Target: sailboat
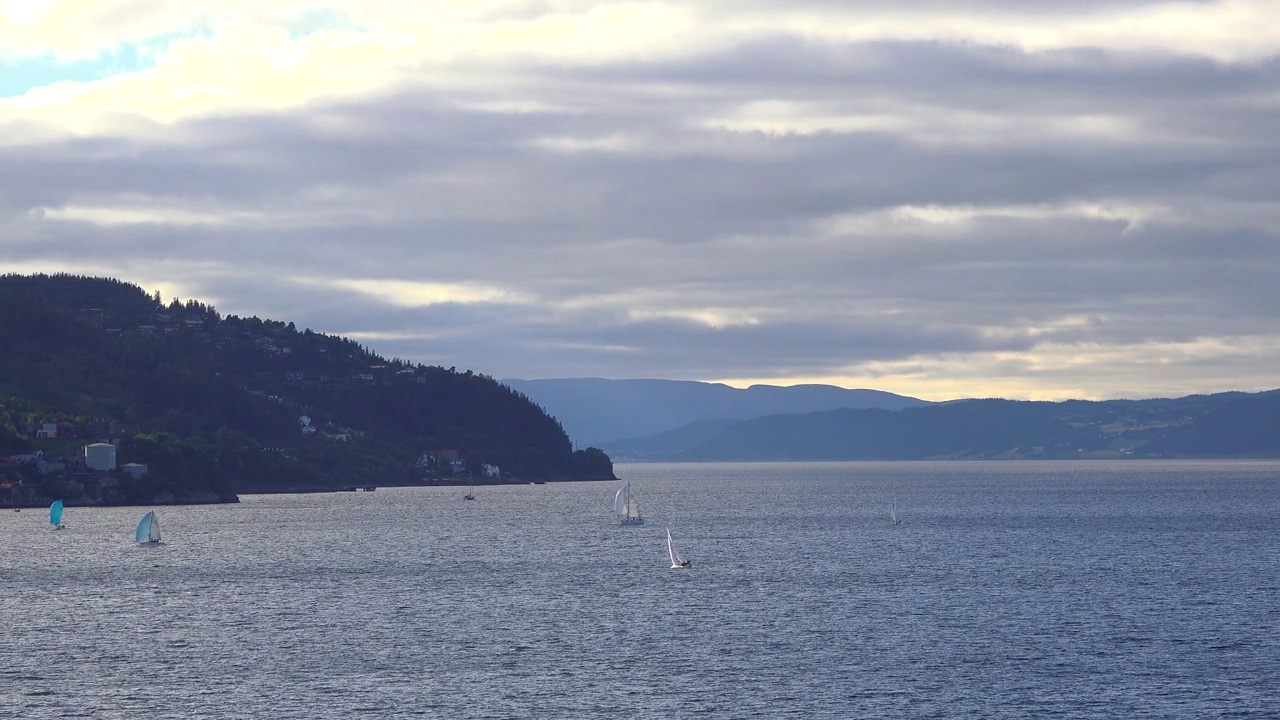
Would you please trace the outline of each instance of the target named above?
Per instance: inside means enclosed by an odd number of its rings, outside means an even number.
[[[621,525],[636,525],[644,523],[640,512],[637,497],[631,493],[629,481],[616,492],[614,503],[614,512],[619,515]]]
[[[667,540],[669,555],[671,562],[671,569],[691,568],[692,562],[687,560],[682,559],[678,552],[675,550],[671,534],[669,528],[667,528]]]
[[[150,511],[142,517],[137,526],[135,537],[138,543],[159,543],[161,539],[160,526],[158,520],[155,516],[154,511]]]
[[[897,503],[896,502],[896,496],[892,502],[890,510],[890,516],[892,524],[896,525],[900,524],[900,520],[897,515],[896,510]]]
[[[50,513],[50,523],[53,528],[58,530],[66,528],[62,522],[62,518],[64,511],[64,504],[62,500],[57,500],[51,504],[49,511]]]
[[[464,496],[464,500],[469,501],[475,500],[471,475],[469,473],[469,485],[467,494]]]

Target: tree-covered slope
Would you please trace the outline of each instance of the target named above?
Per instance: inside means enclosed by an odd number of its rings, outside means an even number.
[[[64,275],[0,276],[0,455],[40,450],[51,456],[68,449],[31,436],[35,424],[60,422],[73,427],[119,426],[120,461],[149,464],[150,484],[180,491],[195,483],[205,492],[324,489],[359,485],[408,484],[452,474],[447,459],[456,456],[473,475],[497,467],[503,479],[542,480],[613,478],[611,463],[600,450],[575,451],[560,424],[526,397],[484,375],[383,358],[351,340],[294,328],[293,323],[219,315],[214,308],[195,301],[164,303],[133,285],[115,280]]]

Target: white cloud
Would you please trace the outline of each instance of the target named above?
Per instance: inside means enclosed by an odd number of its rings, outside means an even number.
[[[760,319],[748,311],[735,308],[714,308],[655,310],[638,308],[628,311],[628,318],[634,321],[646,321],[658,319],[674,319],[697,324],[716,329],[721,329],[734,326],[752,326],[760,324]]]
[[[55,124],[81,134],[105,133],[146,134],[149,122],[171,123],[186,119],[229,113],[252,113],[293,108],[328,97],[363,95],[386,90],[403,79],[403,69],[391,60],[399,44],[396,38],[372,38],[356,32],[332,31],[289,40],[285,30],[232,27],[216,38],[199,37],[172,42],[155,68],[118,75],[87,83],[61,83],[29,91],[21,96],[0,101],[0,106],[8,115]]]
[[[339,279],[335,280],[295,279],[300,285],[308,283],[347,289],[373,296],[384,302],[405,307],[418,307],[446,303],[523,302],[516,293],[493,287],[483,287],[462,283],[433,283],[398,281],[378,279]]]
[[[906,205],[864,212],[842,213],[815,221],[815,229],[829,237],[844,237],[902,235],[917,237],[968,237],[991,221],[1010,220],[1038,223],[1073,221],[1097,222],[1112,226],[1119,226],[1121,234],[1133,232],[1150,222],[1174,224],[1185,221],[1183,215],[1174,209],[1163,205],[1133,205],[1121,198],[1113,202],[1072,202],[1060,204],[1039,203],[1030,205],[996,206],[950,205]]]
[[[38,210],[40,219],[58,222],[80,222],[106,226],[143,224],[162,225],[209,225],[214,226],[237,225],[258,220],[257,215],[252,213],[156,207],[124,207],[118,206],[107,207],[71,206]]]
[[[736,132],[760,132],[769,135],[808,135],[823,132],[892,131],[905,129],[913,123],[906,117],[886,114],[861,114],[856,111],[844,113],[821,102],[803,102],[780,100],[759,100],[749,102],[736,109],[727,117],[709,119],[703,124],[708,128],[728,130]]]
[[[622,134],[612,134],[590,138],[556,137],[538,138],[532,142],[533,146],[556,152],[576,153],[583,152],[636,153],[643,151],[647,143],[642,139]]]
[[[1064,3],[1051,8],[1020,3],[946,4],[914,10],[909,6],[886,8],[880,3],[844,4],[838,6],[779,4],[729,17],[726,26],[741,34],[768,34],[782,31],[839,42],[863,42],[881,40],[910,40],[968,42],[997,46],[1008,45],[1033,52],[1088,47],[1128,51],[1154,51],[1198,54],[1230,61],[1263,58],[1280,50],[1279,5],[1273,0],[1227,0],[1223,2],[1146,2],[1133,7],[1099,5],[1076,10]]]
[[[967,397],[999,397],[1046,401],[1074,399],[1099,400],[1125,398],[1177,397],[1189,394],[1220,392],[1227,389],[1254,391],[1275,389],[1274,377],[1262,370],[1240,372],[1280,353],[1280,337],[1237,337],[1233,338],[1198,338],[1182,343],[1091,344],[1042,344],[1024,352],[949,353],[913,356],[896,360],[861,363],[827,375],[778,377],[772,376],[710,380],[742,388],[755,384],[831,384],[845,387],[878,389],[927,400],[939,401]],[[1099,383],[1099,368],[1107,367],[1108,379]]]

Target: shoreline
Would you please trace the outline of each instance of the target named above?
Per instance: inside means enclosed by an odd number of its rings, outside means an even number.
[[[239,504],[242,495],[303,494],[358,492],[371,492],[381,488],[429,488],[434,487],[453,488],[540,485],[555,483],[598,482],[617,482],[619,478],[582,478],[546,480],[522,480],[514,479],[476,483],[451,480],[437,482],[407,483],[391,483],[376,485],[352,485],[337,487],[319,487],[240,490],[229,498],[199,497],[175,497],[147,502],[86,502],[78,499],[52,498],[47,501],[0,502],[0,511],[46,509],[56,500],[62,499],[66,508],[107,507],[154,507],[192,505],[214,505]]]

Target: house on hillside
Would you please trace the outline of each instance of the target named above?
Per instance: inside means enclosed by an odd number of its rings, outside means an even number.
[[[104,423],[85,424],[77,429],[75,438],[92,442],[107,443],[114,445],[118,445],[120,441],[128,437],[128,434],[123,427]]]
[[[459,452],[455,449],[426,450],[419,458],[418,465],[427,468],[436,468],[459,460]]]

